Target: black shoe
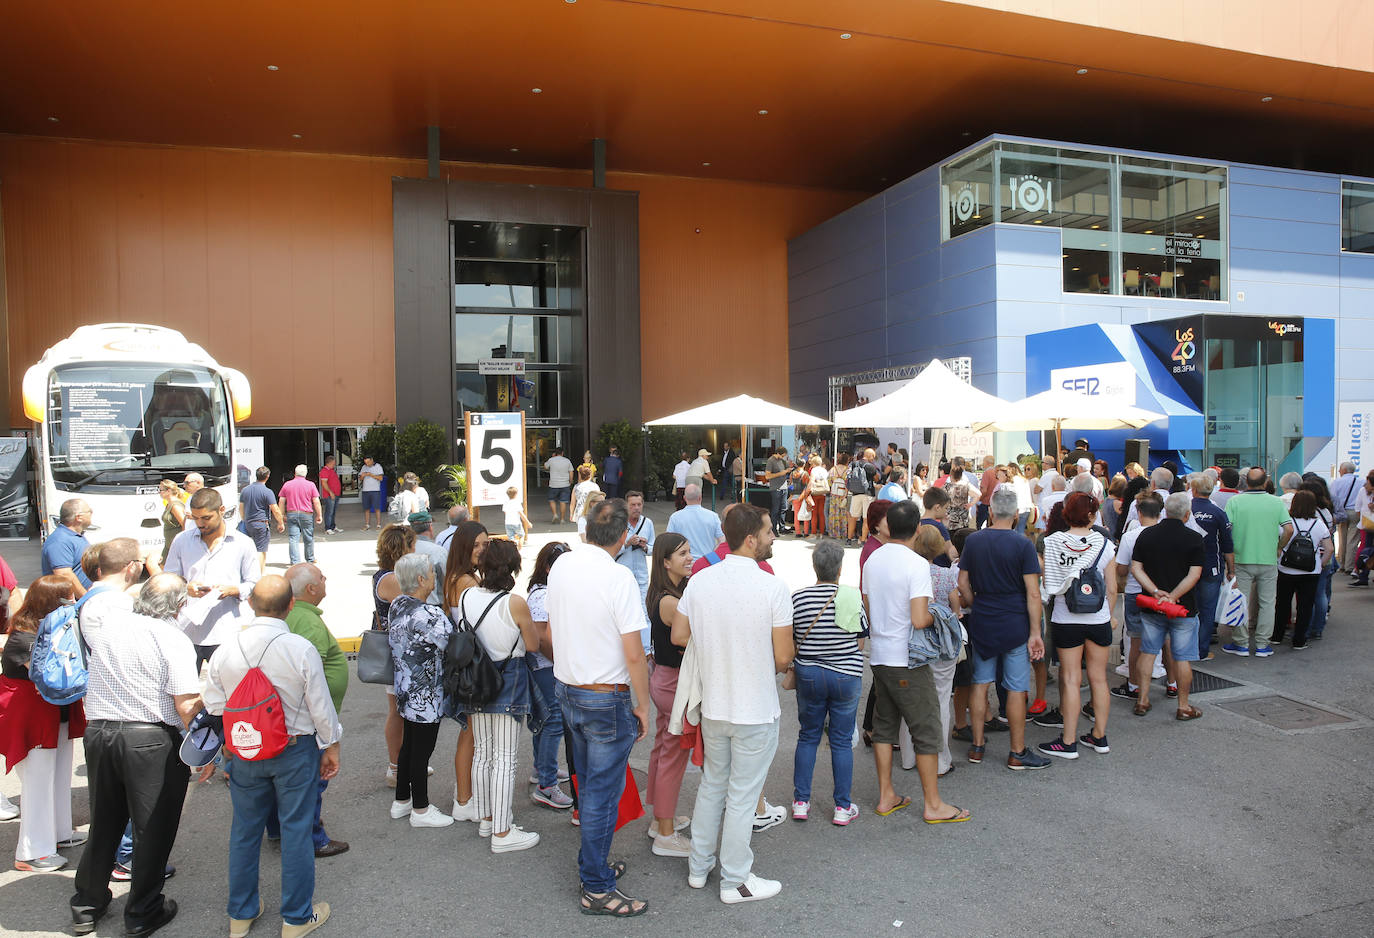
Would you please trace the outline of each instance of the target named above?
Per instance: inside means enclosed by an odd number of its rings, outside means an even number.
[[[1131,689],[1129,682],[1123,682],[1121,685],[1110,688],[1110,695],[1120,698],[1134,700],[1139,696],[1137,691]]]
[[[1034,717],[1033,721],[1036,725],[1049,728],[1062,728],[1064,724],[1063,717],[1058,707],[1056,707]]]
[[[971,743],[973,740],[970,726],[958,727],[954,728],[951,734],[951,738],[953,739]]]
[[[73,926],[75,934],[80,935],[89,934],[94,931],[100,919],[108,912],[108,904],[100,909],[83,912],[77,912],[74,908],[72,913],[73,919]]]
[[[177,903],[173,900],[167,897],[163,902],[163,907],[160,915],[153,922],[137,928],[126,928],[125,933],[126,938],[143,938],[154,933],[174,919],[177,913]]]
[[[1009,732],[1009,726],[996,719],[990,719],[985,724],[985,733],[996,732]]]
[[[1082,705],[1081,713],[1084,718],[1091,720],[1095,720],[1095,711],[1092,704],[1090,702]]]
[[[1178,698],[1179,692],[1176,684],[1172,685],[1166,684],[1166,698]]]

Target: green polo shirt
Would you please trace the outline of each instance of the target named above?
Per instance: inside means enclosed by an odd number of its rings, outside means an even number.
[[[297,599],[284,620],[292,633],[303,636],[312,643],[320,654],[329,692],[336,711],[340,709],[350,678],[350,671],[347,659],[338,643],[323,621],[319,607],[307,602]]]
[[[1236,564],[1276,564],[1281,525],[1289,519],[1288,511],[1281,498],[1259,491],[1244,491],[1228,500],[1225,510],[1232,522],[1235,559]]]

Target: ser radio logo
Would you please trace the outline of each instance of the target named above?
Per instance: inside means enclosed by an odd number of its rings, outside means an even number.
[[[1190,327],[1186,329],[1175,330],[1175,337],[1176,345],[1170,357],[1173,362],[1172,373],[1179,374],[1196,371],[1196,367],[1192,362],[1196,354],[1196,346],[1194,340],[1194,330]]]

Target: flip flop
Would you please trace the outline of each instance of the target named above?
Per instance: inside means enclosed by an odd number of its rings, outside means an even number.
[[[1190,706],[1185,709],[1181,709],[1176,712],[1176,720],[1181,721],[1190,721],[1199,718],[1203,715],[1201,709]]]
[[[1145,716],[1152,709],[1152,705],[1148,703],[1144,704],[1136,703],[1133,708],[1133,714],[1137,716]]]
[[[971,818],[970,812],[957,806],[953,806],[957,812],[953,817],[932,819],[923,817],[924,823],[931,824],[958,823],[966,821]]]
[[[885,811],[879,811],[875,809],[875,813],[884,817],[889,816],[897,811],[907,807],[912,803],[909,797],[903,796],[897,804]]]

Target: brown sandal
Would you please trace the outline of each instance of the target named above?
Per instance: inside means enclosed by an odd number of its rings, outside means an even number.
[[[1148,703],[1141,703],[1137,702],[1132,711],[1135,716],[1145,716],[1152,709],[1152,705]]]
[[[622,893],[618,888],[600,896],[595,896],[585,890],[582,892],[580,909],[583,915],[608,915],[618,917],[633,917],[646,913],[648,906],[647,901],[630,898]]]
[[[1201,709],[1190,706],[1184,709],[1181,709],[1176,712],[1176,720],[1181,721],[1190,721],[1199,718],[1203,715]]]

